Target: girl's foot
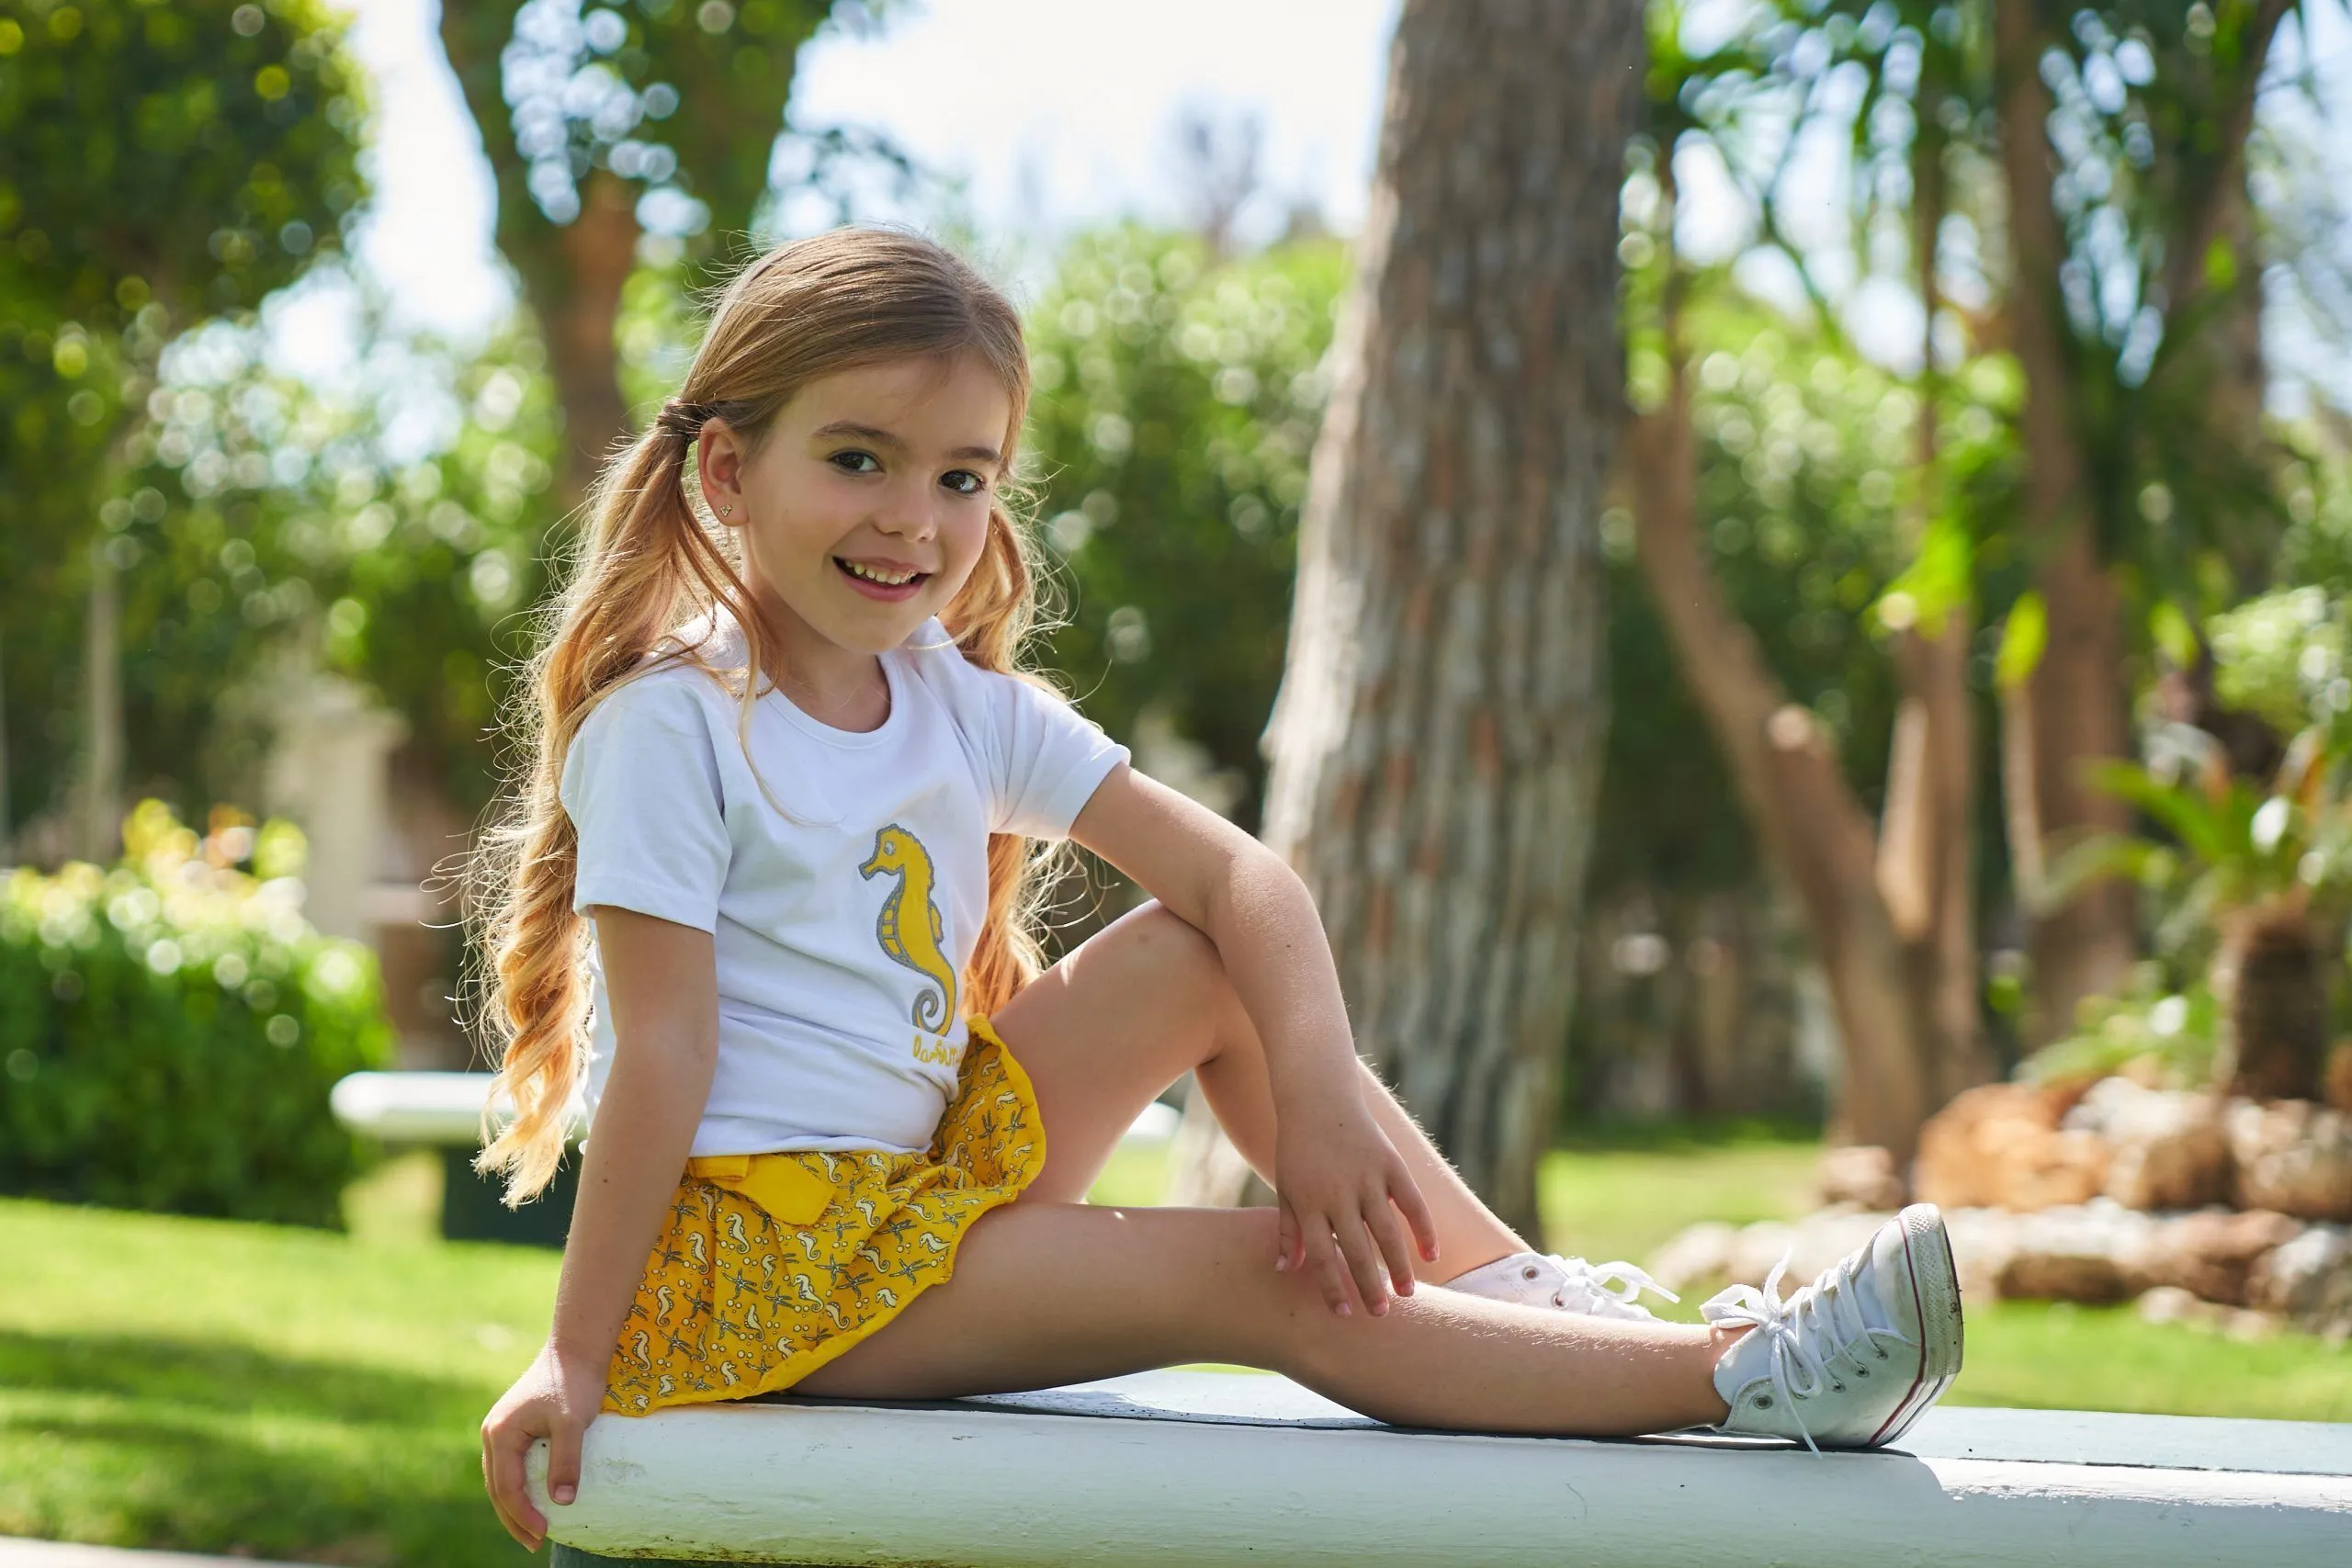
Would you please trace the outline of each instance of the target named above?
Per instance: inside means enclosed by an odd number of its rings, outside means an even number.
[[[1703,1304],[1702,1314],[1711,1325],[1750,1329],[1718,1359],[1713,1382],[1731,1411],[1717,1429],[1727,1433],[1802,1438],[1809,1447],[1868,1448],[1892,1443],[1934,1403],[1962,1368],[1962,1329],[1959,1288],[1946,1230],[1935,1206],[1917,1203],[1883,1224],[1870,1242],[1784,1301],[1777,1294],[1787,1259],[1773,1269],[1763,1291],[1737,1284]]]
[[[1650,1319],[1653,1314],[1637,1302],[1640,1292],[1645,1289],[1671,1302],[1680,1299],[1638,1268],[1622,1260],[1592,1265],[1581,1258],[1526,1252],[1511,1254],[1443,1282],[1445,1288],[1511,1303],[1612,1318]]]

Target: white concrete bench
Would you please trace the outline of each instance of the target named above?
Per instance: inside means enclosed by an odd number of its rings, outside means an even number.
[[[2067,1568],[2305,1568],[2352,1566],[2352,1426],[1939,1407],[1916,1426],[1900,1450],[1815,1456],[1792,1446],[1699,1436],[1612,1441],[1457,1435],[1393,1428],[1362,1418],[1282,1378],[1169,1371],[1023,1395],[919,1404],[779,1399],[598,1420],[589,1430],[578,1500],[563,1509],[546,1504],[543,1446],[531,1456],[532,1495],[551,1521],[552,1568],[695,1568],[725,1563],[1047,1568],[1078,1563],[1184,1568],[1303,1563],[1533,1567],[1570,1562],[1664,1568],[1686,1564],[2064,1565]]]

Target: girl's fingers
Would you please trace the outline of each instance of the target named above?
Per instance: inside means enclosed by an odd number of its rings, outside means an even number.
[[[1350,1211],[1337,1227],[1339,1247],[1350,1275],[1366,1306],[1374,1316],[1385,1314],[1388,1293],[1374,1245],[1361,1210]]]
[[[1351,1311],[1339,1258],[1332,1239],[1329,1223],[1321,1214],[1310,1213],[1301,1217],[1306,1260],[1329,1307],[1338,1315],[1349,1315]]]
[[[1410,1295],[1415,1286],[1411,1246],[1396,1207],[1384,1199],[1376,1203],[1372,1212],[1372,1230],[1387,1268],[1389,1280],[1398,1296]]]
[[[550,1451],[548,1476],[548,1491],[552,1504],[568,1506],[574,1500],[580,1471],[583,1426],[568,1419],[561,1419],[555,1423],[549,1434]]]
[[[1295,1214],[1287,1201],[1278,1206],[1278,1249],[1274,1267],[1277,1271],[1285,1271],[1291,1267],[1298,1228]]]
[[[1439,1245],[1433,1214],[1414,1179],[1400,1161],[1391,1174],[1387,1197],[1404,1215],[1424,1261],[1436,1261],[1439,1256]]]
[[[545,1536],[546,1521],[529,1501],[524,1483],[524,1461],[532,1438],[529,1433],[503,1428],[491,1435],[492,1494],[493,1503],[511,1534],[528,1550],[536,1551]]]

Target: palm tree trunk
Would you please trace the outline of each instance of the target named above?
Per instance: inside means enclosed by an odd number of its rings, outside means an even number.
[[[1630,0],[1568,7],[1534,0],[1408,0],[1397,26],[1377,174],[1301,530],[1299,577],[1284,677],[1266,740],[1272,764],[1264,834],[1305,875],[1323,911],[1361,1047],[1469,1180],[1510,1224],[1535,1231],[1535,1167],[1554,1127],[1604,719],[1602,564],[1597,525],[1623,412],[1623,362],[1615,324],[1617,197],[1645,58],[1641,8]]]

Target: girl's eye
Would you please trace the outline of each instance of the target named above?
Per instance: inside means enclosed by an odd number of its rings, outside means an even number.
[[[941,482],[956,493],[965,496],[973,496],[983,492],[987,487],[986,480],[977,474],[969,470],[955,470],[944,476]]]
[[[846,450],[833,455],[830,459],[832,464],[847,472],[862,474],[879,471],[879,462],[869,453],[860,450]]]

